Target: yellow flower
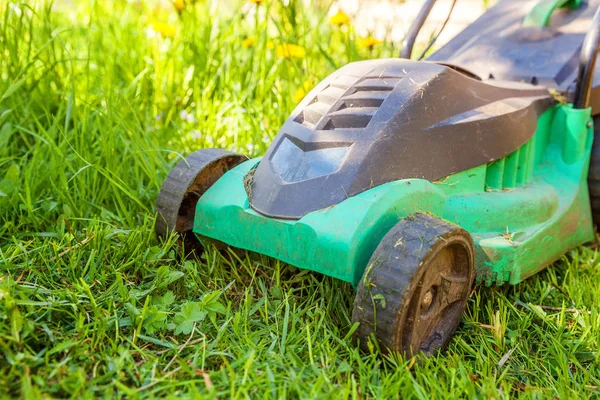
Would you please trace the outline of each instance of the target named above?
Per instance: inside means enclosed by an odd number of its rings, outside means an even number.
[[[383,43],[379,40],[373,37],[369,36],[361,39],[358,42],[359,47],[367,48],[372,49],[375,45],[379,45]]]
[[[251,2],[249,3],[253,3],[257,5],[258,5],[264,2],[266,0],[248,0]]]
[[[273,41],[269,41],[271,40],[267,41],[266,46],[268,49],[272,49],[274,48],[274,44]]]
[[[153,23],[152,21],[152,29],[156,32],[160,34],[164,37],[171,37],[175,36],[176,32],[176,28],[173,26],[163,22],[158,21],[154,21]]]
[[[297,89],[293,96],[293,99],[295,103],[299,103],[306,95],[311,89],[313,85],[311,80],[308,80],[304,82],[302,86]]]
[[[177,11],[182,11],[185,5],[185,1],[183,0],[172,0],[173,5]]]
[[[306,50],[301,46],[293,44],[284,44],[276,46],[276,53],[277,57],[282,58],[298,58],[303,59],[306,55]]]
[[[340,10],[334,15],[330,18],[329,22],[333,25],[342,26],[350,23],[350,19],[349,16],[342,11]]]
[[[242,41],[242,46],[246,48],[250,48],[251,47],[256,43],[256,39],[253,37],[248,37]]]

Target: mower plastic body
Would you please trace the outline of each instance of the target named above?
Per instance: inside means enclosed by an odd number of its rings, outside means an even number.
[[[561,2],[527,13],[538,1],[503,0],[429,59],[435,63],[394,59],[359,62],[341,68],[314,88],[288,118],[262,159],[248,160],[226,173],[202,195],[197,204],[193,231],[199,239],[208,238],[275,258],[301,268],[316,271],[357,286],[378,244],[390,229],[402,219],[418,213],[428,213],[466,229],[475,243],[476,282],[485,284],[518,283],[547,266],[569,250],[594,238],[587,179],[593,139],[593,110],[598,109],[598,82],[594,80],[590,108],[572,108],[570,88],[576,79],[579,49],[597,2]],[[567,4],[574,9],[553,11],[557,6]]]
[[[568,106],[555,106],[541,116],[535,136],[516,152],[490,165],[485,164],[447,177],[435,182],[419,179],[398,180],[375,187],[327,208],[311,212],[297,220],[270,218],[257,213],[250,205],[243,179],[261,160],[252,159],[229,171],[203,195],[197,205],[194,231],[197,235],[222,241],[232,246],[267,255],[304,269],[316,271],[357,285],[376,246],[388,230],[401,219],[415,213],[426,212],[455,223],[469,231],[475,241],[477,278],[480,283],[518,283],[554,261],[571,248],[593,239],[594,235],[591,219],[587,183],[587,169],[592,140],[589,110],[575,110]],[[522,168],[530,168],[531,176],[526,184],[514,185]]]

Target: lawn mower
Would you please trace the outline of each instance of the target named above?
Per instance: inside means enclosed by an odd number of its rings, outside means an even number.
[[[473,285],[517,284],[551,264],[569,250],[595,239],[594,222],[600,222],[600,146],[594,146],[594,116],[600,112],[600,80],[593,78],[600,41],[600,0],[502,0],[426,60],[410,60],[415,39],[436,0],[427,0],[405,38],[400,58],[353,62],[337,70],[308,93],[285,122],[263,157],[252,159],[220,149],[206,149],[195,152],[177,164],[165,180],[157,200],[156,232],[163,238],[177,232],[184,247],[216,245],[255,252],[350,283],[357,291],[351,318],[360,324],[354,333],[362,346],[375,344],[384,352],[397,352],[406,356],[435,354],[446,347],[460,320]]]

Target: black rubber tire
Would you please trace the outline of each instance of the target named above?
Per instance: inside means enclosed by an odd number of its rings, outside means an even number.
[[[355,334],[364,349],[368,348],[368,338],[374,336],[382,352],[399,352],[408,357],[420,352],[430,355],[445,349],[459,323],[472,287],[474,278],[474,245],[469,233],[460,227],[426,214],[415,214],[400,221],[385,235],[372,256],[359,284],[352,315],[353,321],[361,323]]]
[[[596,116],[593,118],[594,122],[594,140],[591,152],[591,156],[588,177],[588,183],[591,207],[593,221],[596,227],[600,226],[600,116]]]
[[[177,164],[169,174],[162,186],[157,198],[156,207],[157,217],[155,230],[159,238],[164,238],[176,231],[179,235],[179,243],[186,255],[200,247],[200,243],[192,232],[196,205],[201,195],[221,177],[227,171],[249,158],[245,156],[233,153],[220,149],[203,149],[191,154]]]

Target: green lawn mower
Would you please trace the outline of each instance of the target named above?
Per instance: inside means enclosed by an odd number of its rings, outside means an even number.
[[[594,115],[600,112],[600,74],[593,75],[600,43],[600,0],[502,0],[425,61],[410,61],[414,41],[435,0],[426,1],[403,43],[401,58],[364,61],[347,64],[317,85],[293,111],[262,158],[253,159],[216,148],[197,151],[175,166],[164,183],[157,200],[157,232],[161,237],[177,232],[184,247],[215,244],[267,255],[302,269],[315,271],[351,283],[357,290],[351,318],[360,324],[355,334],[363,346],[373,337],[382,351],[429,355],[444,349],[458,325],[473,285],[516,284],[544,268],[575,247],[594,240],[594,221],[600,222],[600,146],[594,144]]]

